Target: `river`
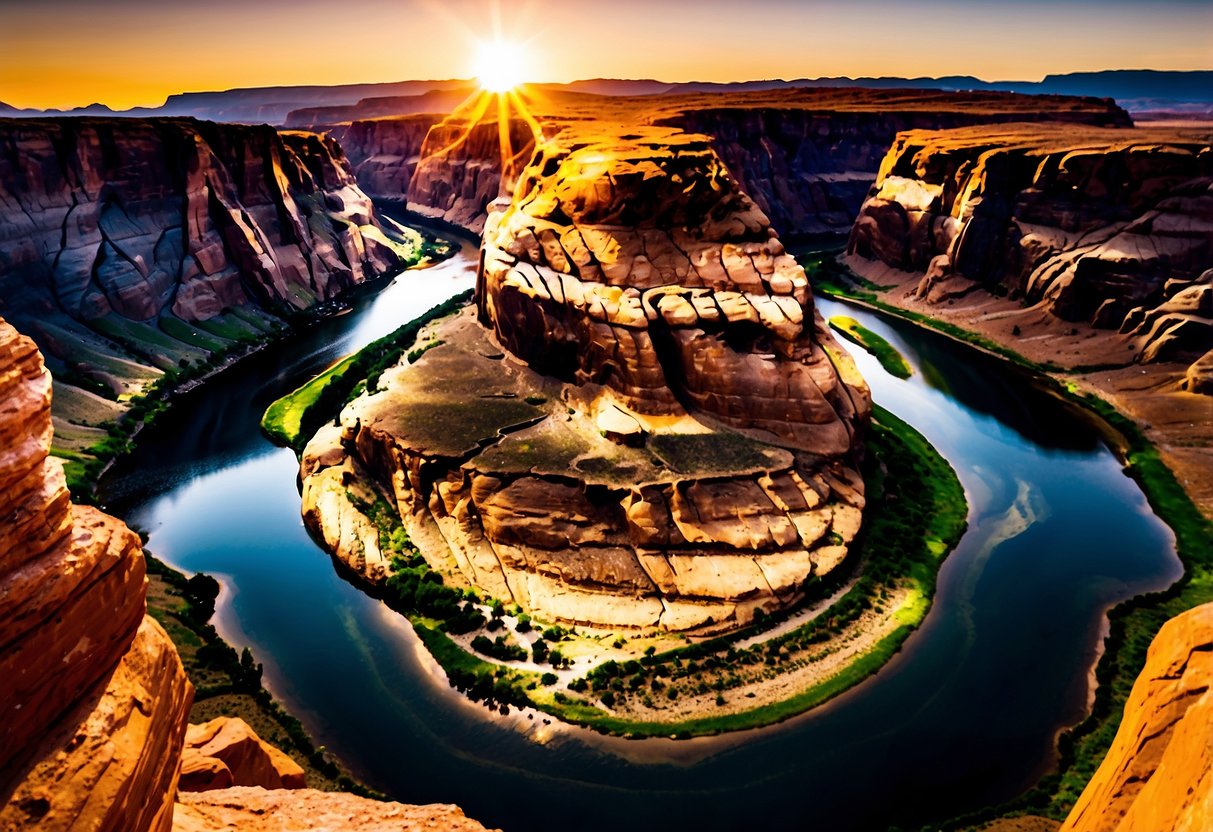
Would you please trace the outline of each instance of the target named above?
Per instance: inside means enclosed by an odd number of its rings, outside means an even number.
[[[845,312],[898,347],[916,370],[908,381],[891,377],[866,353],[851,347],[877,401],[919,429],[954,465],[971,501],[970,529],[941,571],[935,605],[924,624],[895,659],[871,679],[823,707],[779,726],[721,740],[614,742],[520,718],[502,719],[458,697],[436,678],[433,666],[402,619],[343,580],[301,525],[295,454],[262,438],[257,422],[268,403],[344,355],[473,284],[475,252],[466,246],[460,255],[434,268],[408,272],[351,312],[252,357],[209,383],[142,436],[138,450],[104,482],[102,495],[110,509],[149,534],[148,549],[178,569],[214,573],[225,585],[216,627],[237,648],[248,646],[266,666],[266,684],[355,774],[400,802],[457,802],[471,817],[509,832],[529,830],[728,830],[753,828],[859,830],[914,826],[1009,797],[1031,784],[1052,763],[1056,732],[1083,716],[1104,610],[1122,599],[1166,586],[1181,574],[1171,534],[1084,417],[1038,390],[1012,367],[928,332],[824,299],[817,301],[825,316]]]

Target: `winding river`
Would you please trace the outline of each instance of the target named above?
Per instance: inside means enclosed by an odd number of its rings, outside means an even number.
[[[149,550],[180,569],[215,573],[225,584],[217,627],[237,647],[249,646],[266,667],[266,683],[325,745],[370,784],[407,803],[456,802],[472,817],[505,830],[727,830],[756,828],[868,830],[941,818],[1016,794],[1049,768],[1057,730],[1082,718],[1090,692],[1089,677],[1106,608],[1124,598],[1165,587],[1181,574],[1172,536],[1083,416],[1038,390],[1012,368],[934,334],[821,299],[822,314],[847,313],[897,346],[916,370],[909,380],[894,379],[858,347],[851,349],[878,402],[915,426],[951,461],[970,495],[970,529],[941,571],[935,607],[902,652],[875,677],[814,712],[762,731],[686,742],[608,740],[516,714],[505,720],[452,694],[402,619],[345,582],[300,524],[295,455],[264,440],[257,425],[265,405],[333,361],[473,284],[476,251],[465,248],[460,256],[428,270],[408,272],[355,310],[250,358],[194,394],[145,435],[136,454],[104,483],[109,508],[150,533]]]

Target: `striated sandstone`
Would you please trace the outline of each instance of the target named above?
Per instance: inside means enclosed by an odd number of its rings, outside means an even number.
[[[911,131],[898,135],[853,228],[848,249],[855,255],[923,275],[916,293],[929,301],[943,303],[980,288],[1008,294],[1064,320],[1120,331],[1134,347],[1131,355],[1141,362],[1194,359],[1213,345],[1213,134],[1202,130],[1148,129],[1120,130],[1017,124],[941,131]]]
[[[225,788],[233,786],[258,786],[268,789],[298,789],[306,786],[305,771],[285,753],[266,743],[242,719],[231,717],[218,717],[204,724],[189,726],[186,732],[181,761],[180,790],[186,792]]]
[[[0,484],[0,529],[4,529],[0,567],[0,707],[0,828],[16,830],[164,830],[170,827],[178,754],[193,693],[173,645],[159,625],[145,615],[144,562],[138,538],[120,522],[92,508],[70,505],[60,463],[48,456],[51,435],[50,378],[33,343],[0,318]]]
[[[387,576],[374,527],[346,497],[346,489],[370,484],[392,497],[413,537],[436,569],[547,618],[613,628],[719,629],[748,621],[757,609],[774,609],[798,600],[808,579],[836,568],[860,528],[864,483],[855,469],[870,408],[867,387],[815,312],[804,271],[785,253],[765,216],[737,186],[705,138],[662,128],[604,127],[585,132],[570,127],[542,145],[521,175],[510,206],[490,216],[485,233],[475,309],[442,323],[428,335],[442,344],[382,374],[378,388],[345,408],[338,425],[323,428],[305,450],[301,464],[305,520],[343,562],[374,582]]]
[[[1062,827],[1063,832],[1193,832],[1213,828],[1213,603],[1185,612],[1165,624],[1151,644],[1146,663],[1131,692],[1119,730],[1106,757]]]
[[[237,787],[226,789],[180,795],[172,825],[173,832],[218,832],[222,830],[245,832],[310,832],[317,829],[345,832],[485,832],[485,827],[466,817],[458,807],[439,804],[416,806],[376,801],[343,793],[322,792],[314,790],[268,790],[252,787]]]

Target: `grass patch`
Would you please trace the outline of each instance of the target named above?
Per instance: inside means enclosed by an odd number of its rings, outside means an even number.
[[[908,379],[912,374],[912,368],[906,360],[896,348],[880,335],[864,327],[855,319],[848,316],[835,315],[829,319],[829,323],[841,336],[864,349],[875,357],[887,372],[899,379]]]
[[[414,344],[421,328],[427,323],[450,314],[463,306],[473,293],[469,290],[434,307],[416,319],[405,324],[390,334],[373,342],[291,393],[273,402],[266,411],[261,422],[262,429],[274,441],[299,451],[322,424],[335,416],[361,382],[365,381],[368,389],[375,389],[380,374],[399,360],[400,356]]]

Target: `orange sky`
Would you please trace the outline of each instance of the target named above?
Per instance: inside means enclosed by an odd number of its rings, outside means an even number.
[[[499,0],[505,36],[526,41],[534,81],[563,81],[593,77],[654,77],[666,80],[726,80],[833,75],[920,75],[967,74],[989,79],[1038,79],[1047,73],[1110,68],[1213,69],[1213,2],[1204,0],[1134,3],[1111,0],[1035,0],[1031,2],[855,0],[846,3],[787,0],[706,0],[674,3],[655,0]],[[0,0],[0,101],[19,107],[72,107],[100,101],[117,109],[159,104],[172,92],[283,84],[322,84],[472,76],[474,40],[492,31],[492,0],[371,0],[341,3],[326,0],[219,0],[186,4],[165,0]]]

